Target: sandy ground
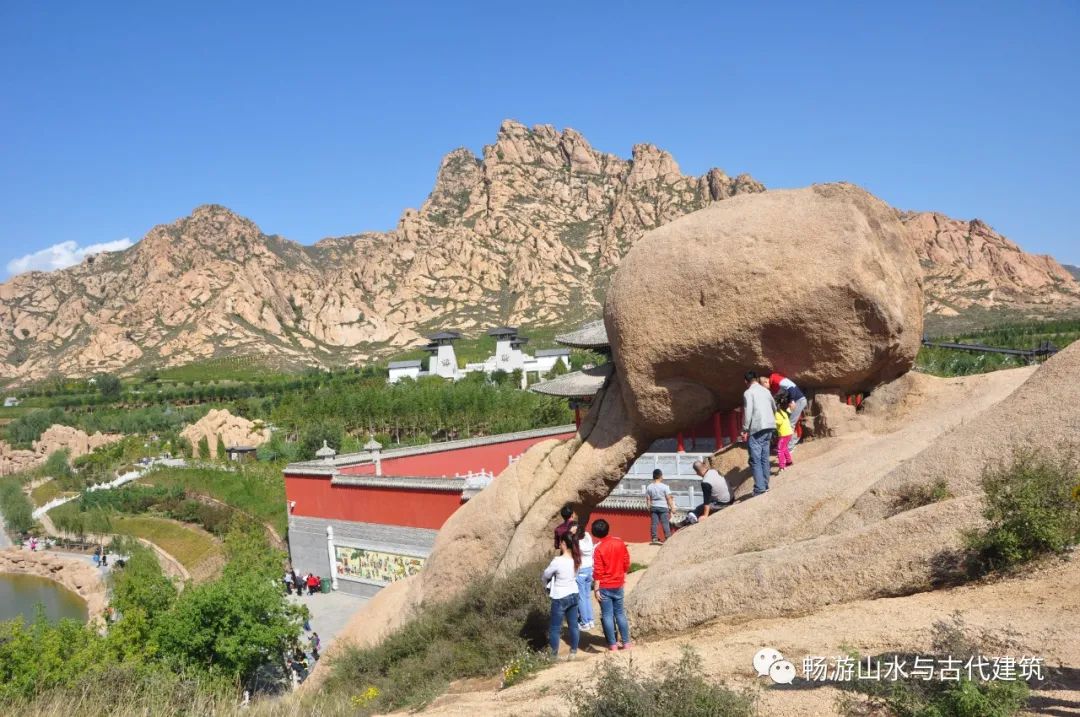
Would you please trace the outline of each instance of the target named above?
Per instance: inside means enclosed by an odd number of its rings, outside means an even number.
[[[930,648],[932,625],[959,616],[974,635],[985,631],[996,639],[986,644],[987,654],[1043,657],[1045,680],[1036,686],[1028,714],[1053,715],[1080,715],[1080,561],[1075,557],[1067,562],[1055,561],[1025,576],[996,583],[980,584],[909,596],[836,605],[802,617],[751,621],[738,625],[712,624],[686,633],[639,642],[631,653],[612,655],[602,651],[602,640],[596,632],[582,648],[583,657],[574,662],[563,662],[512,688],[499,691],[496,679],[487,684],[463,683],[424,710],[424,714],[469,717],[480,714],[561,715],[570,713],[564,696],[568,686],[588,681],[602,660],[630,660],[644,671],[678,658],[684,645],[690,645],[702,658],[706,675],[736,688],[747,689],[757,696],[759,714],[786,717],[837,715],[838,689],[802,679],[802,659],[808,656],[833,657],[853,649],[867,655],[892,650],[924,652]],[[800,677],[790,686],[776,685],[768,678],[756,678],[752,665],[753,655],[763,647],[775,648],[796,665]]]

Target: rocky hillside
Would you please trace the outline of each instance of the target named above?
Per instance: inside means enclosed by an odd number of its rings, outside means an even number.
[[[763,185],[746,174],[733,178],[716,168],[699,177],[684,176],[671,155],[649,144],[635,145],[630,160],[598,152],[578,132],[506,121],[479,158],[467,149],[454,150],[442,160],[432,193],[419,210],[405,209],[395,230],[328,239],[309,247],[262,233],[255,224],[218,205],[199,206],[187,217],[154,228],[130,250],[87,258],[81,265],[53,273],[27,273],[0,286],[0,377],[30,380],[56,372],[69,375],[182,364],[215,356],[244,355],[286,365],[356,362],[415,345],[426,331],[443,327],[471,331],[495,324],[564,325],[598,314],[607,278],[627,249],[648,230],[734,194],[764,191]],[[977,252],[965,245],[964,234],[934,228],[963,224],[937,215],[913,215],[908,222],[923,231],[934,311],[964,310],[966,301],[980,306],[1031,300],[1046,309],[1057,306],[1052,289],[1076,302],[1079,285],[1057,280],[1060,267],[1050,259],[1030,257],[988,229]],[[981,296],[980,280],[994,290]]]
[[[1026,254],[1021,248],[980,220],[962,221],[931,212],[901,214],[926,274],[927,313],[947,317],[956,316],[968,310],[981,308],[991,310],[1014,309],[1030,313],[1051,314],[1080,307],[1080,285],[1073,274],[1050,256]]]
[[[263,234],[255,224],[217,205],[199,206],[190,216],[153,229],[130,250],[88,258],[83,264],[59,272],[22,274],[0,287],[0,375],[33,380],[55,371],[73,375],[151,365],[175,365],[219,355],[255,355],[290,364],[356,361],[417,343],[424,331],[443,326],[466,330],[504,323],[536,325],[567,323],[598,312],[605,278],[625,250],[647,230],[736,193],[764,191],[762,185],[746,175],[732,179],[717,168],[700,177],[683,176],[671,155],[651,145],[636,145],[630,160],[597,151],[576,131],[539,126],[532,129],[508,120],[480,159],[464,148],[453,151],[443,159],[432,194],[419,210],[406,209],[394,231],[328,239],[309,247]]]

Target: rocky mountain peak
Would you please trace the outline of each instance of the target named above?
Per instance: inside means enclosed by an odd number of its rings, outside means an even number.
[[[765,186],[749,175],[714,169],[699,177],[683,175],[673,156],[652,144],[634,145],[629,159],[596,150],[578,131],[506,120],[480,158],[464,147],[448,153],[440,164],[432,191],[419,210],[406,209],[394,231],[328,238],[309,248],[262,232],[255,223],[216,203],[195,207],[190,215],[155,227],[132,249],[58,272],[24,274],[0,286],[0,376],[24,381],[57,372],[70,375],[133,370],[146,365],[176,365],[216,356],[251,355],[272,363],[298,365],[360,362],[417,345],[424,333],[449,326],[476,333],[492,325],[567,326],[600,312],[610,275],[628,250],[643,234],[676,218],[738,194],[762,192]],[[1080,305],[1076,282],[1053,259],[1029,256],[981,222],[959,222],[938,214],[904,215],[926,271],[931,308],[944,312],[970,307]]]

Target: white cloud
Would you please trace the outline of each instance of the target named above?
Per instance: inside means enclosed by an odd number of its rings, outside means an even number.
[[[65,268],[79,263],[87,256],[104,252],[120,251],[128,248],[134,244],[128,237],[114,241],[99,243],[81,247],[74,241],[65,241],[27,255],[12,260],[6,265],[10,276],[29,271],[52,271]]]

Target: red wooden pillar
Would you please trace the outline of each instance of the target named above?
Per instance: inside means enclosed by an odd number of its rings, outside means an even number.
[[[677,433],[677,453],[685,453],[684,437],[682,432]]]
[[[713,429],[715,441],[715,450],[718,451],[723,447],[723,437],[722,432],[721,417],[719,412],[715,412],[712,417],[713,421]]]
[[[576,429],[580,429],[581,423],[581,412],[580,405],[574,404],[574,415],[575,425]]]

